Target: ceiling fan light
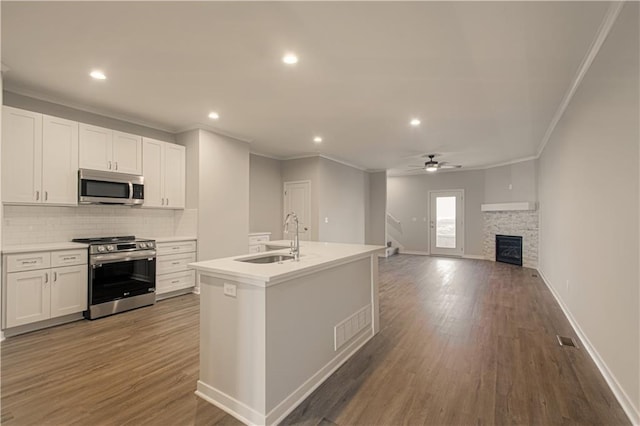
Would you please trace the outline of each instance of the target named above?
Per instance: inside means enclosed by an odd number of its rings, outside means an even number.
[[[438,169],[437,165],[427,165],[425,168],[426,171],[429,172],[434,172],[438,170]]]

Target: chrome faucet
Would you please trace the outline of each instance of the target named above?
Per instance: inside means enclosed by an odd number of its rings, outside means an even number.
[[[291,243],[290,252],[294,257],[294,261],[299,261],[300,254],[299,235],[299,223],[297,215],[293,212],[289,212],[286,217],[284,224],[284,232],[288,234],[289,232],[289,226],[290,220],[294,221],[296,227],[294,240]]]

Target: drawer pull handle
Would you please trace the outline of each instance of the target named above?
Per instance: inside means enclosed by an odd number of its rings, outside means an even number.
[[[172,284],[176,284],[180,282],[179,280],[175,280],[171,281]]]
[[[181,248],[179,246],[176,246],[172,247],[172,250],[178,250]]]
[[[35,264],[37,263],[37,260],[31,260],[27,261],[22,261],[23,266],[24,265],[28,265]]]
[[[63,257],[63,260],[67,261],[70,260],[75,260],[78,258],[75,256],[70,256],[66,257]]]
[[[174,261],[176,262],[172,262],[172,265],[178,265],[181,263],[178,261]]]

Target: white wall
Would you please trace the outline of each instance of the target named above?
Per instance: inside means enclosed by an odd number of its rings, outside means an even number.
[[[617,383],[628,412],[635,410],[635,421],[640,422],[640,367],[639,238],[639,88],[639,58],[638,3],[626,3],[618,19],[545,148],[539,161],[540,245],[540,271],[595,353]]]
[[[367,226],[365,238],[366,244],[381,245],[386,245],[386,214],[387,192],[387,180],[386,171],[369,173],[369,207],[367,217]]]
[[[319,168],[320,178],[319,189],[319,240],[327,242],[355,243],[364,244],[366,223],[365,218],[365,213],[368,209],[367,201],[369,196],[368,176],[366,172],[320,157]]]
[[[160,130],[88,112],[45,101],[17,94],[6,90],[2,100],[4,105],[10,106],[75,121],[125,132],[169,142],[175,142],[176,138],[174,134]]]
[[[282,238],[283,220],[283,196],[282,163],[281,161],[257,155],[251,153],[250,158],[250,177],[249,228],[250,232],[271,232],[271,240],[278,240]]]
[[[490,203],[520,202],[537,200],[537,160],[530,160],[509,165],[491,168],[484,170],[485,188],[484,203]]]

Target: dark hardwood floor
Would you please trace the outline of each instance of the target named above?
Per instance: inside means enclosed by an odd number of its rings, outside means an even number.
[[[556,334],[576,337],[553,298],[534,270],[484,261],[401,255],[380,260],[381,332],[365,346],[285,419],[284,424],[325,425],[419,425],[595,424],[620,425],[630,423],[585,350],[558,346]],[[160,302],[154,306],[91,322],[83,321],[7,339],[1,346],[1,424],[8,425],[232,425],[240,422],[193,395],[198,374],[198,298],[193,294]]]

